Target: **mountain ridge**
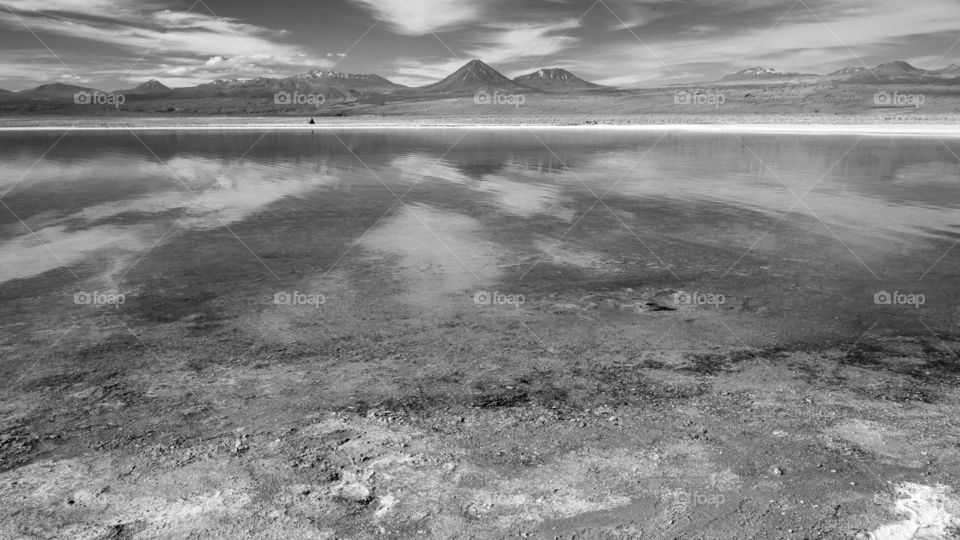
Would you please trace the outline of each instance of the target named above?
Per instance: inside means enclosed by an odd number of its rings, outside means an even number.
[[[212,107],[218,110],[232,107],[211,100],[234,99],[245,100],[251,104],[268,100],[277,105],[293,107],[304,103],[279,100],[283,93],[308,94],[308,98],[322,96],[318,103],[330,105],[354,103],[385,104],[390,101],[436,99],[474,95],[482,91],[523,94],[573,94],[611,88],[587,81],[563,68],[542,68],[512,79],[477,58],[468,62],[443,79],[430,84],[414,87],[402,85],[376,74],[357,74],[318,69],[284,78],[257,77],[250,79],[217,80],[186,87],[171,88],[156,79],[146,81],[133,88],[114,92],[125,94],[128,103],[156,102],[163,110],[178,111],[188,102],[203,100],[209,102],[194,107]],[[960,84],[960,65],[953,64],[937,69],[923,69],[903,60],[894,60],[870,68],[863,66],[844,67],[824,75],[782,72],[772,67],[750,67],[722,77],[713,83],[738,84],[809,84],[823,82],[834,84]],[[21,91],[0,91],[0,100],[7,111],[21,108],[44,110],[75,105],[74,96],[79,92],[103,92],[94,88],[54,81]]]
[[[751,67],[738,72],[725,75],[719,81],[737,81],[760,80],[778,80],[796,78],[803,78],[816,77],[819,75],[806,73],[790,72],[782,72],[770,67]]]
[[[77,92],[100,92],[99,90],[92,88],[57,82],[43,84],[33,88],[21,91],[16,93],[17,96],[26,97],[43,101],[55,101],[68,99],[72,101]]]
[[[593,90],[607,88],[601,85],[587,81],[562,68],[542,68],[534,72],[513,78],[513,82],[548,92],[552,92],[568,90]]]
[[[870,68],[862,66],[851,66],[842,68],[826,74],[815,74],[784,72],[768,67],[754,67],[745,69],[738,72],[722,76],[717,82],[785,82],[789,79],[795,79],[799,81],[827,81],[866,84],[900,84],[925,82],[934,83],[955,82],[960,83],[960,66],[953,64],[944,68],[932,70],[922,69],[902,60],[894,60]]]

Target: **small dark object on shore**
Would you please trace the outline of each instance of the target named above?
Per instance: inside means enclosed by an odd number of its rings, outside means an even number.
[[[312,117],[309,122],[310,125],[313,125],[317,123],[315,121]]]

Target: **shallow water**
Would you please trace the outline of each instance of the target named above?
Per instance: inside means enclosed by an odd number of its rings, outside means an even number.
[[[960,142],[912,138],[792,135],[464,130],[451,129],[379,132],[140,132],[0,133],[0,298],[7,300],[3,315],[9,322],[25,309],[44,313],[59,302],[72,311],[72,291],[116,290],[154,305],[186,289],[193,304],[214,304],[237,297],[310,286],[323,289],[331,305],[348,293],[325,282],[333,275],[351,284],[352,294],[374,295],[432,317],[444,317],[469,308],[476,290],[507,291],[537,299],[618,289],[682,290],[723,294],[728,304],[757,321],[730,321],[744,341],[753,341],[753,328],[782,328],[777,340],[857,337],[876,320],[883,332],[940,334],[955,331],[958,321],[956,277],[960,260]],[[873,295],[882,290],[925,295],[921,307],[876,305]],[[148,316],[143,309],[127,311],[131,322],[176,320],[200,308],[191,304]]]

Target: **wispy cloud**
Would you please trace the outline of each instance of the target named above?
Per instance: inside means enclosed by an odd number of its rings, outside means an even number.
[[[622,37],[616,46],[601,47],[594,42],[581,51],[582,57],[591,58],[581,64],[595,72],[610,74],[600,82],[623,85],[712,79],[730,69],[736,70],[755,65],[767,65],[786,71],[822,72],[846,65],[860,66],[862,62],[870,65],[894,59],[913,59],[930,54],[917,54],[919,40],[941,53],[960,35],[960,20],[956,17],[957,4],[946,0],[930,0],[920,4],[910,4],[892,0],[875,0],[868,5],[858,1],[838,0],[806,1],[813,11],[800,4],[779,21],[793,2],[781,2],[761,17],[755,13],[732,22],[716,17],[721,22],[677,24],[675,34],[649,36],[659,23],[638,34],[642,41],[630,35]],[[942,51],[930,43],[934,36],[957,32],[953,39],[940,40]],[[756,7],[770,7],[771,2],[758,0]],[[717,9],[717,5],[706,6],[702,9]],[[743,11],[747,6],[740,5],[735,8]],[[630,73],[623,73],[628,65]]]
[[[481,3],[474,0],[354,0],[359,4],[371,10],[393,30],[402,34],[415,36],[450,29],[480,20],[482,14]]]
[[[72,80],[97,86],[119,86],[153,77],[172,85],[194,84],[215,79],[285,76],[335,65],[346,71],[377,72],[404,84],[421,85],[444,77],[472,58],[479,58],[508,73],[522,73],[537,67],[563,66],[598,82],[629,85],[711,80],[727,72],[760,64],[787,71],[817,72],[900,59],[944,65],[957,62],[960,46],[942,56],[960,36],[960,7],[955,0],[803,0],[602,0],[483,0],[324,0],[321,18],[315,5],[307,2],[288,10],[266,2],[240,2],[215,4],[226,13],[210,13],[206,3],[189,0],[1,0],[13,13],[0,6],[1,87],[22,87],[52,80]],[[54,50],[49,53],[24,24]]]
[[[533,23],[505,23],[499,26],[489,27],[489,31],[484,33],[482,39],[486,42],[481,46],[468,51],[469,56],[480,58],[490,62],[516,62],[528,59],[538,59],[553,54],[578,42],[579,38],[569,36],[566,32],[579,26],[577,19],[567,19],[562,21]]]
[[[232,18],[220,17],[208,12],[199,4],[194,6],[198,11],[174,11],[156,3],[144,3],[125,0],[7,0],[7,4],[14,12],[0,10],[0,26],[47,36],[58,36],[88,43],[90,47],[106,47],[111,53],[86,53],[80,58],[70,50],[56,50],[44,54],[52,65],[67,64],[56,69],[72,74],[93,71],[115,75],[129,80],[125,73],[135,71],[141,62],[154,67],[153,77],[200,82],[212,76],[252,76],[334,65],[334,59],[314,54],[303,46],[286,42],[288,31],[267,28]],[[103,70],[104,61],[113,63]]]

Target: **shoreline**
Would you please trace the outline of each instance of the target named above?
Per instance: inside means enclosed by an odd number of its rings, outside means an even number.
[[[960,138],[960,124],[765,124],[761,123],[699,124],[593,124],[571,125],[547,124],[477,124],[455,123],[355,123],[300,125],[250,122],[241,124],[219,124],[207,125],[187,124],[165,125],[96,125],[0,126],[0,132],[124,131],[300,131],[439,130],[447,129],[488,131],[509,130],[615,131],[634,132],[659,132],[773,134],[794,135],[844,135],[906,137],[937,137]]]
[[[347,130],[426,130],[449,129],[492,130],[607,130],[645,132],[662,132],[666,131],[712,133],[783,134],[935,137],[960,138],[960,115],[898,116],[885,117],[871,116],[749,115],[690,115],[645,114],[641,115],[599,115],[487,117],[453,116],[432,117],[424,116],[365,116],[332,118],[314,117],[318,123],[307,124],[308,117],[253,117],[249,116],[179,117],[175,118],[126,116],[117,118],[99,117],[71,117],[63,118],[29,117],[0,118],[0,132],[119,131],[227,131],[250,130],[288,131]]]

